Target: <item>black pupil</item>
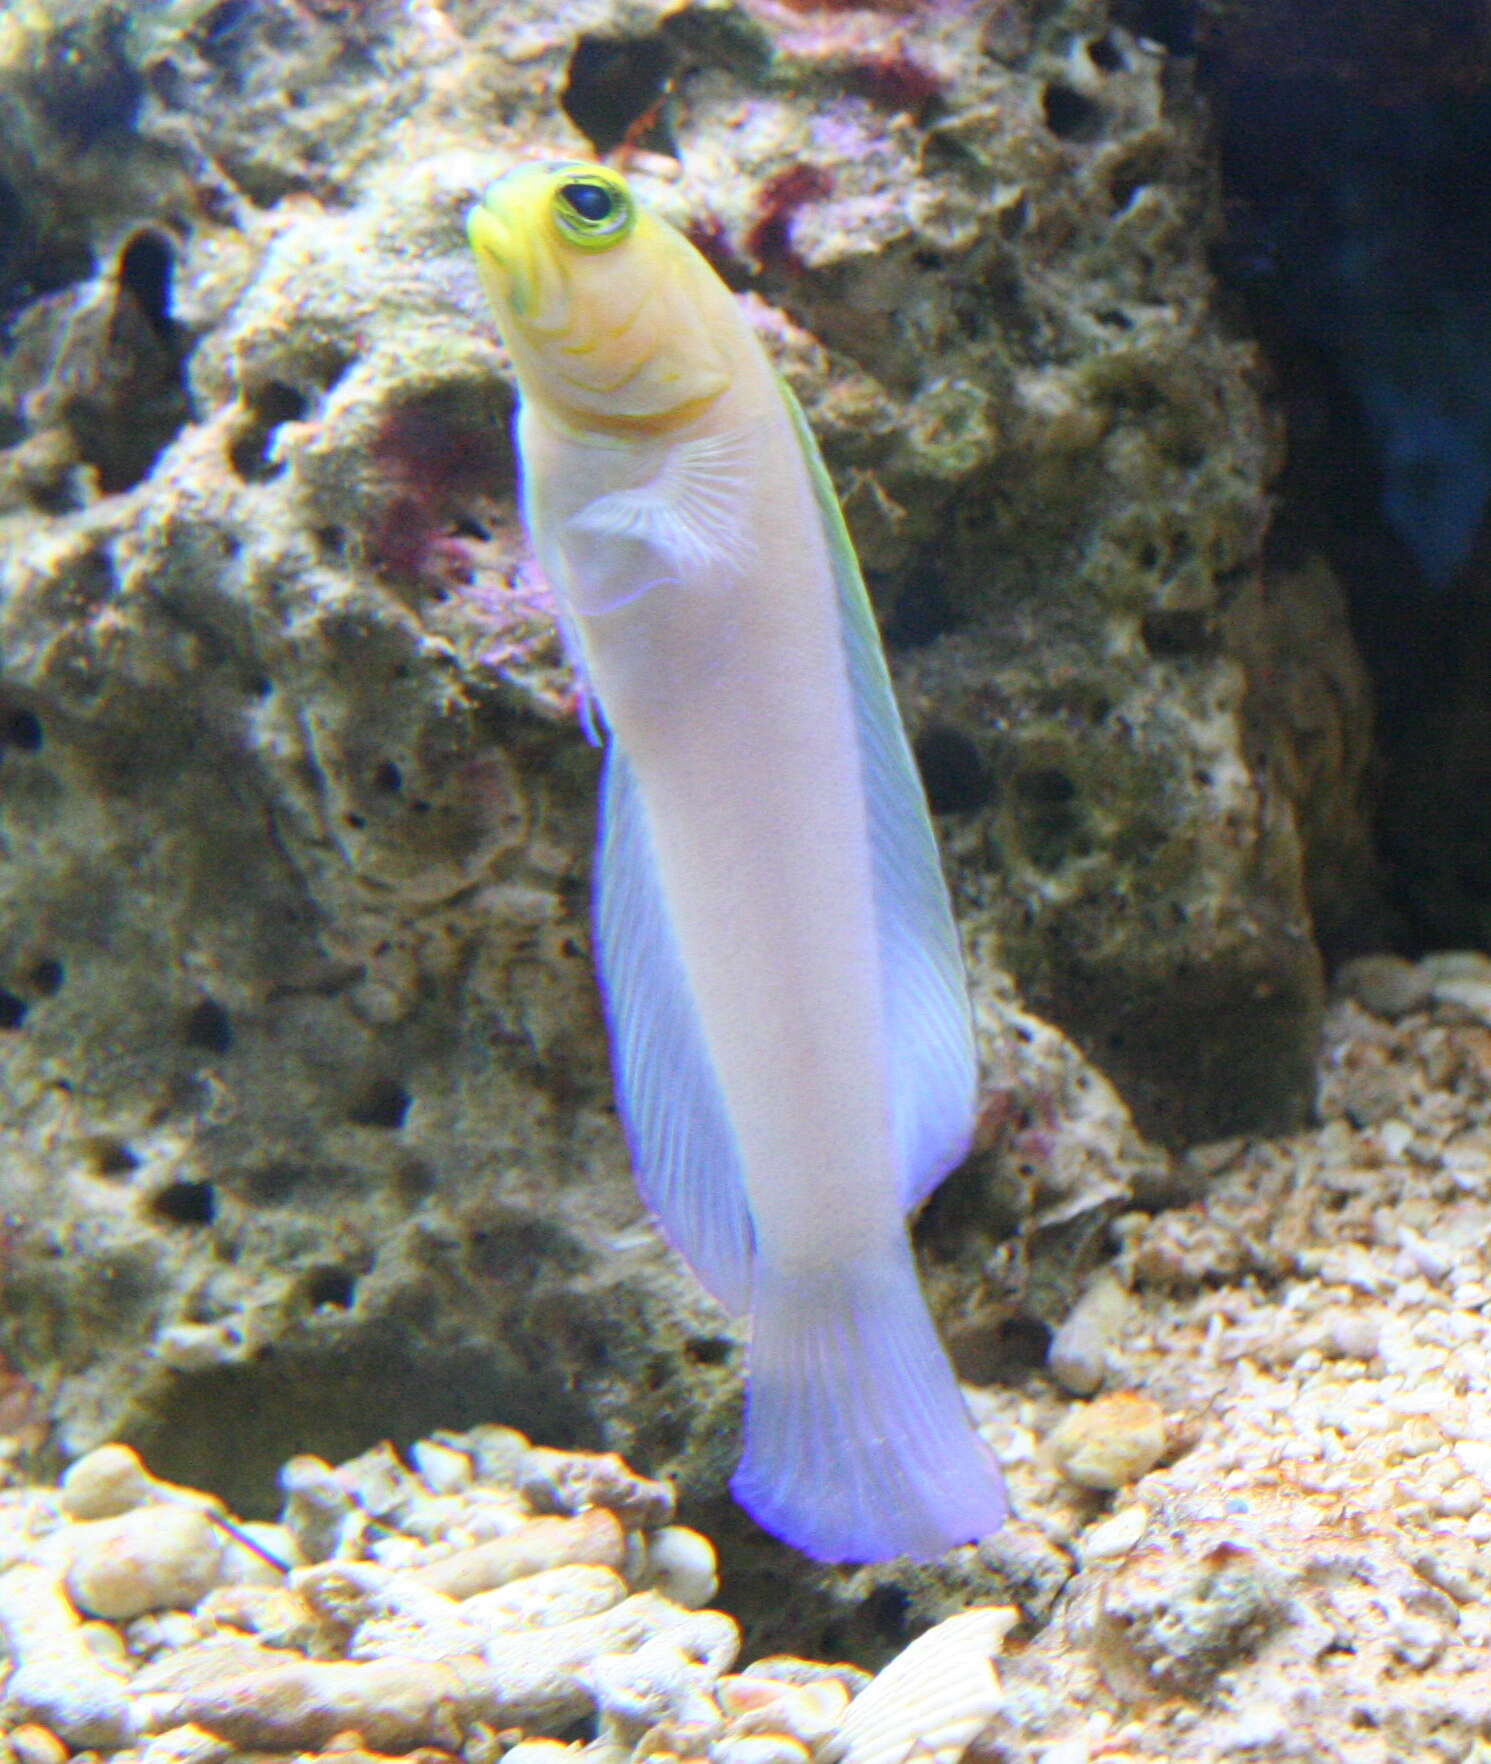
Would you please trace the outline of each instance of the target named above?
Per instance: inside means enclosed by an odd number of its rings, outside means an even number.
[[[605,221],[613,212],[613,199],[610,193],[603,188],[590,184],[571,183],[562,187],[561,194],[575,212],[584,219],[591,222]]]

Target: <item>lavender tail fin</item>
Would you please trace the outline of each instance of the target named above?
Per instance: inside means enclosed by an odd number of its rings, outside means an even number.
[[[991,1451],[976,1434],[920,1289],[909,1243],[903,1238],[873,1258],[834,1268],[784,1272],[756,1263],[744,1453],[731,1489],[758,1523],[813,1558],[827,1562],[877,1561],[902,1554],[925,1560],[997,1529],[1010,1511],[1001,1473]]]

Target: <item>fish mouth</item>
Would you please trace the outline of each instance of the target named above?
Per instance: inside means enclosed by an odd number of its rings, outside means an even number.
[[[521,279],[518,253],[512,230],[490,199],[493,192],[489,191],[469,212],[467,218],[468,238],[485,280],[489,277],[496,278],[505,305],[510,304],[520,312],[522,308],[518,285]]]

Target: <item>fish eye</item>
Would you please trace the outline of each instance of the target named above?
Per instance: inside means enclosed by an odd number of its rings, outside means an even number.
[[[624,185],[600,174],[589,177],[571,177],[559,186],[554,196],[553,213],[556,225],[569,242],[587,250],[601,250],[617,243],[630,231],[635,219],[635,210]]]
[[[603,222],[610,218],[615,204],[610,192],[597,185],[572,183],[561,187],[560,195],[582,218],[593,223]]]

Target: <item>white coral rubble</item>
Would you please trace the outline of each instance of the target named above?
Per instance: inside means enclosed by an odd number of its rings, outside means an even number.
[[[968,1611],[928,1632],[873,1681],[855,1669],[779,1657],[732,1674],[741,1639],[732,1618],[707,1606],[717,1587],[714,1549],[702,1535],[673,1523],[674,1493],[610,1456],[535,1449],[510,1430],[490,1428],[418,1444],[407,1468],[386,1445],[338,1468],[302,1456],[285,1467],[283,1522],[272,1527],[234,1521],[213,1497],[155,1480],[126,1446],[106,1446],[73,1464],[58,1489],[23,1488],[0,1495],[0,1638],[11,1663],[1,1724],[18,1764],[55,1764],[77,1749],[112,1754],[112,1764],[220,1764],[235,1752],[312,1755],[460,1753],[474,1764],[624,1764],[708,1759],[720,1764],[954,1764],[999,1707],[993,1660],[1015,1613],[991,1608]],[[558,1737],[580,1720],[594,1723],[594,1740],[564,1744]]]

